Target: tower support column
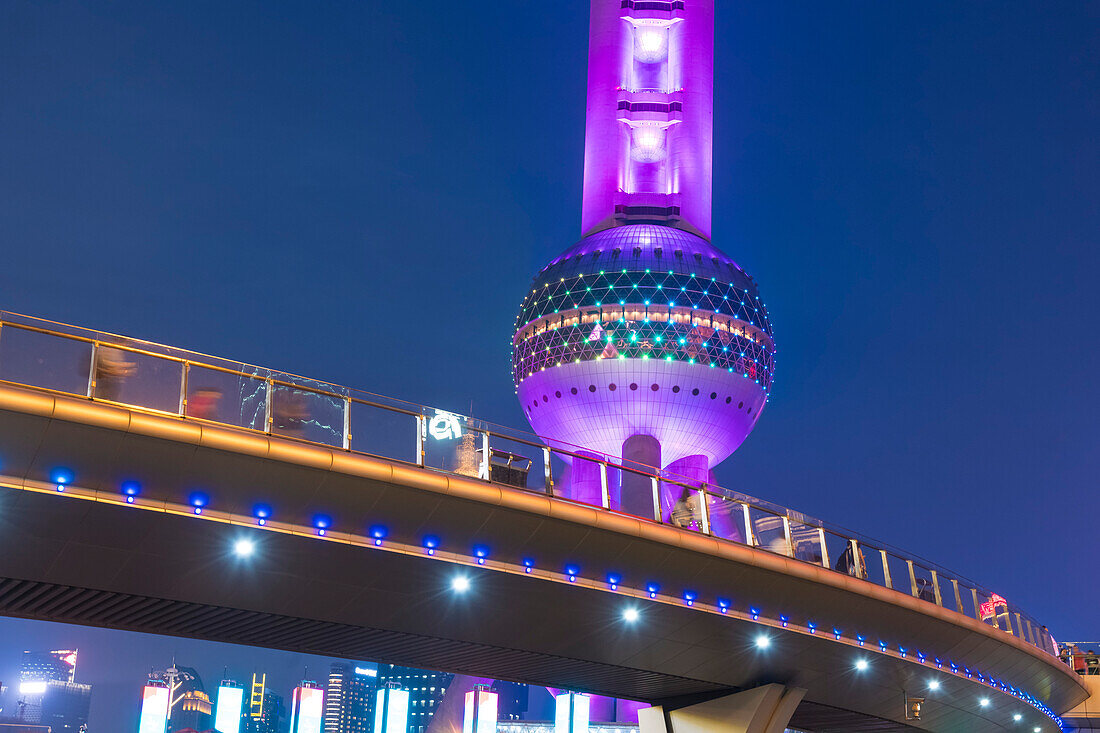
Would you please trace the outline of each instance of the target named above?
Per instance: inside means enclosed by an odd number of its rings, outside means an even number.
[[[777,684],[768,684],[763,686],[689,706],[669,710],[661,706],[646,707],[638,711],[640,733],[783,733],[806,690]]]

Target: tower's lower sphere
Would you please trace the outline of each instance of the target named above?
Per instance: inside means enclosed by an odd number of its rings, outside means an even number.
[[[682,230],[655,224],[633,224],[604,230],[586,237],[540,271],[522,305],[513,342],[513,374],[520,402],[534,430],[552,445],[573,447],[589,452],[627,458],[705,480],[707,471],[737,448],[752,429],[767,400],[775,360],[771,326],[752,279],[730,259],[702,238]]]

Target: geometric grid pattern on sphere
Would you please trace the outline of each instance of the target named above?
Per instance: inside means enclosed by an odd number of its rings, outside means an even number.
[[[776,359],[771,325],[753,279],[708,241],[687,232],[660,225],[636,224],[606,229],[582,240],[541,270],[520,308],[513,343],[513,377],[517,386],[532,374],[562,364],[607,359],[656,359],[685,362],[725,371],[757,383],[769,393]]]

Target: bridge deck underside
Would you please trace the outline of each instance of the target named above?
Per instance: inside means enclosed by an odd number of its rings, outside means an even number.
[[[11,615],[398,663],[556,686],[653,702],[736,690],[777,681],[811,690],[792,724],[809,730],[902,730],[904,693],[925,691],[928,667],[835,643],[831,637],[764,628],[774,641],[765,652],[753,644],[762,627],[745,619],[706,613],[678,604],[629,599],[609,590],[530,576],[503,568],[458,566],[444,550],[467,554],[475,543],[490,546],[492,561],[534,557],[541,568],[576,563],[588,579],[617,570],[629,586],[655,581],[672,594],[691,587],[705,597],[731,594],[736,605],[759,604],[768,613],[787,612],[795,625],[810,617],[879,635],[966,660],[1047,699],[1054,708],[1082,695],[1057,667],[985,634],[869,596],[758,565],[712,556],[649,538],[417,488],[139,434],[0,410],[1,473],[41,480],[55,465],[71,466],[81,486],[113,491],[127,478],[142,478],[145,496],[181,502],[198,486],[211,495],[211,505],[248,516],[257,500],[272,505],[278,519],[306,524],[317,510],[333,515],[335,530],[364,532],[374,522],[388,525],[387,543],[418,545],[425,534],[439,535],[444,546],[437,557],[356,546],[35,491],[0,489],[0,580],[0,613]],[[921,729],[943,731],[1001,730],[993,716],[1015,708],[1042,722],[1026,705],[968,680],[952,680],[926,707]],[[256,539],[257,551],[248,561],[233,557],[230,543],[244,532]],[[449,589],[455,572],[469,573],[474,586],[462,596]],[[643,618],[631,627],[620,616],[627,603],[639,606]],[[856,674],[853,660],[861,653],[870,656],[873,674]],[[979,715],[973,703],[982,693],[996,700],[993,709]]]

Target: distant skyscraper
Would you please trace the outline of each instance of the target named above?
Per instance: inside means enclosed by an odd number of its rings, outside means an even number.
[[[374,699],[378,681],[377,669],[372,666],[359,667],[353,664],[338,662],[331,665],[325,697],[324,733],[372,733]]]
[[[171,691],[168,715],[168,730],[172,733],[177,733],[186,728],[191,728],[199,731],[209,729],[212,710],[212,703],[206,692],[199,673],[194,668],[173,664],[164,671],[153,673],[152,678],[164,681]]]
[[[75,683],[77,650],[54,650],[46,652],[24,651],[20,673],[19,699],[19,713],[21,721],[49,725],[54,733],[76,733],[87,725],[91,693],[91,685]]]
[[[223,680],[219,687],[217,695],[214,728],[219,733],[239,733],[243,721],[247,715],[244,709],[244,690],[233,680]]]
[[[266,674],[260,675],[253,674],[246,724],[246,733],[282,733],[281,722],[285,712],[282,697],[274,693],[266,687]]]
[[[425,733],[433,716],[454,676],[446,673],[386,665],[378,665],[378,681],[379,687],[389,682],[394,682],[410,693],[407,733]]]
[[[293,690],[290,726],[290,733],[321,733],[324,714],[324,689],[317,683],[313,681],[303,681],[301,685]]]

